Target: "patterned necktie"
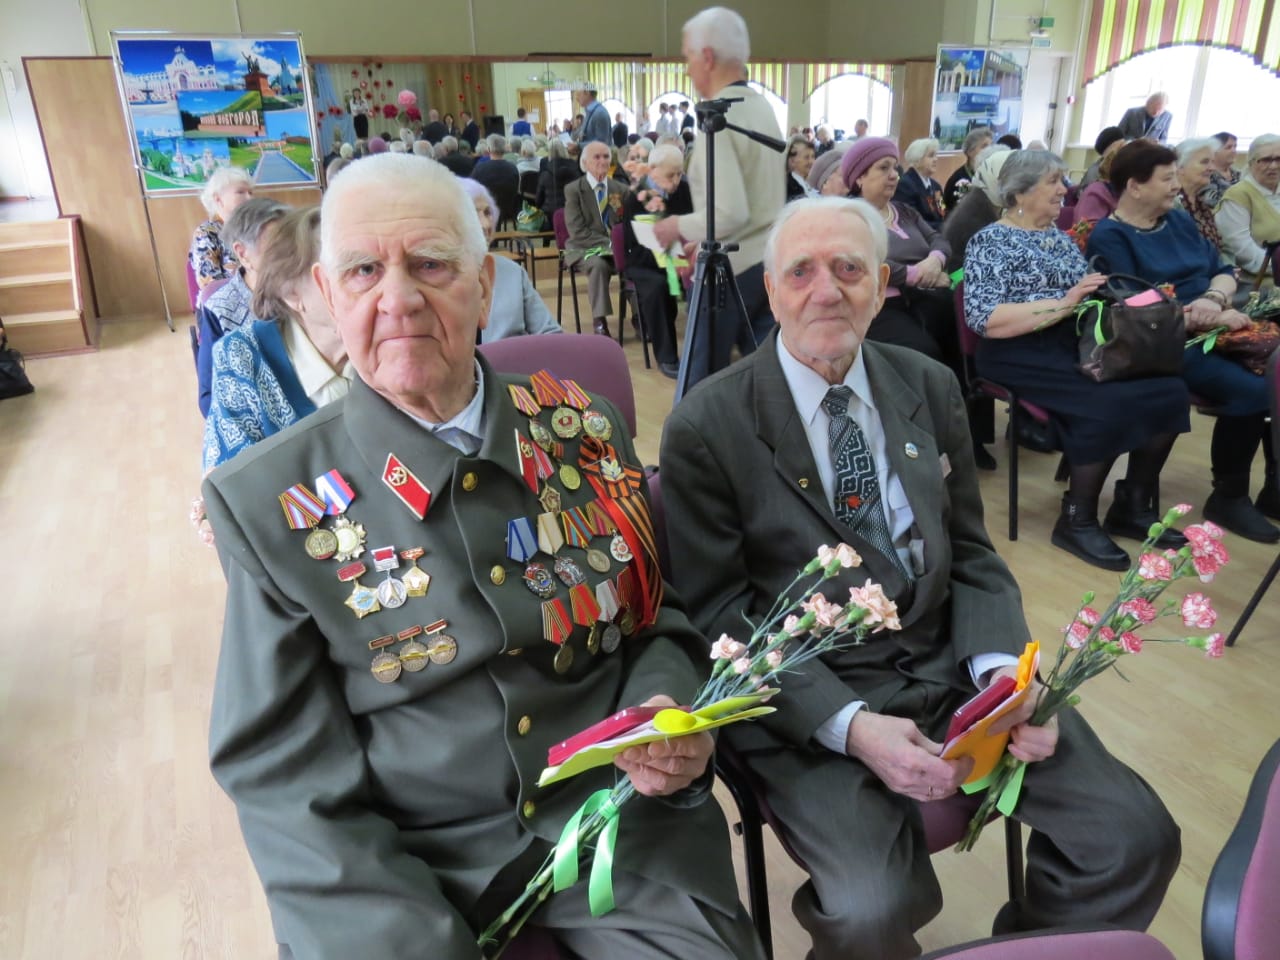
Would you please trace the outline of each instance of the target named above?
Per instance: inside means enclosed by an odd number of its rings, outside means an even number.
[[[881,502],[881,494],[874,457],[863,433],[855,420],[848,415],[848,406],[853,392],[847,385],[832,386],[821,403],[829,418],[829,444],[835,472],[834,511],[836,518],[858,533],[895,564],[909,583],[913,579],[895,549]]]
[[[606,227],[609,226],[606,208],[606,189],[604,183],[601,182],[596,185],[596,199],[602,221]]]

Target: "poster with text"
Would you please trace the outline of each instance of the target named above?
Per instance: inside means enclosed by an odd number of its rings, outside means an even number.
[[[135,146],[137,163],[148,195],[199,191],[218,167],[232,165],[244,168],[258,185],[316,185],[317,141],[304,55],[298,34],[255,37],[112,32],[118,81]]]
[[[968,48],[940,46],[938,52],[931,123],[931,136],[938,140],[942,151],[959,151],[966,136],[976,127],[990,128],[994,139],[1010,133],[1019,134],[1022,117],[1022,100],[1029,55],[1029,49]]]

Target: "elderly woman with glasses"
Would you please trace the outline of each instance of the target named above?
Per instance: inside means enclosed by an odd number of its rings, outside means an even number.
[[[1016,390],[1019,396],[1049,411],[1052,436],[1070,464],[1069,484],[1050,542],[1094,566],[1119,571],[1129,568],[1130,556],[1110,538],[1118,535],[1143,542],[1152,523],[1161,516],[1156,499],[1160,473],[1178,434],[1190,430],[1188,389],[1182,378],[1174,376],[1096,383],[1079,372],[1076,307],[1106,281],[1103,275],[1091,272],[1075,243],[1055,226],[1066,192],[1063,160],[1050,152],[1025,150],[1011,153],[998,177],[1004,215],[970,239],[965,254],[964,308],[967,325],[982,338],[974,358],[979,375]],[[1117,482],[1115,497],[1102,525],[1098,518],[1099,495],[1116,459],[1128,454],[1125,478]],[[1182,546],[1182,536],[1168,530],[1156,544],[1162,549]]]
[[[939,142],[931,137],[914,140],[904,151],[902,159],[906,168],[900,177],[894,198],[895,202],[911,207],[919,213],[922,219],[936,229],[940,229],[943,220],[942,187],[933,177],[937,164]]]
[[[1223,243],[1223,250],[1242,270],[1244,283],[1252,284],[1260,281],[1272,286],[1277,269],[1272,254],[1280,241],[1280,135],[1265,134],[1254,139],[1248,152],[1248,169],[1239,182],[1225,192],[1215,218]],[[1264,267],[1270,259],[1270,271],[1264,273]]]

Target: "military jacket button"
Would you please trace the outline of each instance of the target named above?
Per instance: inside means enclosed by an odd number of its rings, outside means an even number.
[[[491,569],[490,576],[491,582],[496,585],[504,584],[506,575],[503,565],[494,565]]]

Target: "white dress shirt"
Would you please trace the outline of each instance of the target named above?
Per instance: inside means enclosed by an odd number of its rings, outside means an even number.
[[[475,393],[466,406],[452,418],[442,423],[434,423],[404,411],[409,417],[438,439],[448,444],[467,456],[474,456],[482,446],[486,431],[484,405],[484,371],[477,360],[475,364]]]
[[[915,559],[924,556],[921,542],[912,548],[912,533],[915,517],[900,480],[891,467],[882,421],[876,409],[865,367],[863,354],[859,350],[842,383],[853,391],[846,414],[859,425],[876,464],[882,506],[896,551],[904,566],[919,575],[923,573]],[[783,337],[779,336],[777,343],[780,365],[804,427],[826,500],[834,506],[835,467],[830,452],[829,427],[831,418],[821,404],[832,384],[791,355]],[[865,701],[851,701],[825,721],[815,733],[815,739],[831,752],[846,753],[848,729],[858,710],[865,706]],[[990,671],[1017,662],[1017,658],[1000,652],[973,656],[968,665],[976,688],[984,685],[982,678]]]
[[[355,372],[349,360],[340,373],[334,371],[329,363],[311,341],[299,323],[290,319],[283,324],[282,337],[286,351],[307,397],[319,408],[340,399],[348,393]]]

